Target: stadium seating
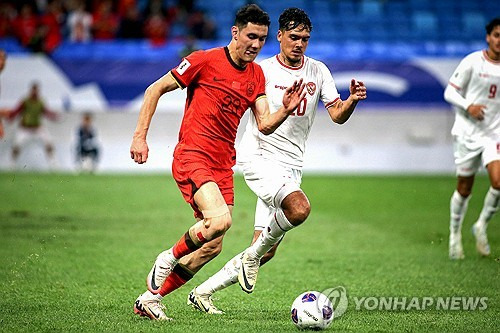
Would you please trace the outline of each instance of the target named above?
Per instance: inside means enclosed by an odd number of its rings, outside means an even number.
[[[224,0],[210,1],[194,0],[195,7],[204,11],[217,25],[216,40],[210,42],[214,45],[222,45],[227,43],[230,27],[232,26],[236,9],[249,2],[255,2],[270,14],[271,24],[268,44],[275,45],[275,34],[278,28],[277,19],[284,8],[293,6],[305,9],[310,16],[313,24],[312,41],[319,44],[333,43],[337,45],[358,43],[369,45],[370,43],[385,44],[385,49],[389,52],[394,49],[394,44],[409,43],[414,44],[406,50],[422,50],[421,45],[431,43],[444,44],[454,43],[470,45],[484,44],[485,24],[495,16],[500,15],[500,2],[490,0],[321,0]],[[182,42],[187,33],[186,27],[181,22],[177,22],[170,28],[171,43]],[[22,53],[27,51],[15,39],[0,39],[0,46],[10,52]],[[53,55],[58,56],[72,49],[82,49],[83,48],[65,41]],[[114,46],[103,46],[98,43],[97,50],[106,49],[102,54],[107,55],[113,52]],[[131,54],[132,58],[137,56],[136,52],[125,52],[116,46],[118,58]],[[86,53],[101,54],[91,48],[83,47]],[[442,48],[448,50],[463,49],[463,45]],[[141,8],[145,7],[147,0],[140,0],[136,3]],[[128,42],[114,41],[109,44],[122,43],[127,48]]]
[[[271,1],[259,0],[253,2],[257,3],[270,14],[272,22],[271,31],[275,31],[277,27],[277,18],[283,9],[293,6],[305,9],[310,16],[314,26],[314,32],[317,39],[327,39],[340,37],[344,40],[355,39],[365,39],[369,41],[377,40],[382,42],[401,40],[406,41],[410,39],[415,42],[456,40],[467,41],[484,40],[484,26],[487,21],[500,13],[500,5],[497,1],[477,0],[393,0],[389,1],[377,0],[313,0],[309,1],[299,0],[275,0]],[[228,27],[228,16],[231,17],[235,9],[245,1],[219,0],[217,1],[199,1],[199,7],[207,11],[217,22],[219,31],[218,36],[226,36]]]

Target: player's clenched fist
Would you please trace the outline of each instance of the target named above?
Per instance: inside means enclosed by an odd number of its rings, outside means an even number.
[[[141,164],[145,163],[147,161],[149,149],[146,140],[137,138],[134,138],[131,145],[130,151],[131,157],[136,163]]]
[[[366,91],[366,87],[362,81],[358,81],[352,78],[351,82],[349,90],[350,90],[350,94],[352,95],[354,100],[357,101],[366,99],[367,96]]]

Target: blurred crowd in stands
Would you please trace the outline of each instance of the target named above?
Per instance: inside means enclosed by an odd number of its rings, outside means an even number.
[[[203,11],[196,9],[192,0],[1,0],[0,5],[0,38],[14,37],[24,46],[35,52],[52,53],[63,40],[75,42],[80,42],[117,39],[134,39],[147,38],[155,45],[162,45],[175,36],[188,36],[192,39],[201,40],[210,40],[216,38],[216,28],[214,23]],[[173,29],[178,33],[172,34]]]

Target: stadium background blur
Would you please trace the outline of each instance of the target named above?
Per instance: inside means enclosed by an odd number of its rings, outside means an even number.
[[[272,21],[269,37],[259,59],[274,55],[280,49],[275,38],[278,16],[284,8],[295,6],[307,11],[313,23],[312,37],[306,54],[325,62],[332,72],[342,96],[346,97],[348,84],[352,76],[365,82],[369,90],[369,99],[361,105],[348,123],[342,126],[333,125],[322,106],[308,142],[305,171],[326,172],[381,172],[454,173],[450,132],[454,114],[441,96],[449,77],[459,62],[466,54],[486,47],[484,25],[500,13],[499,2],[482,0],[393,0],[320,0],[230,1],[118,0],[114,1],[41,0],[37,1],[2,1],[0,5],[0,47],[8,52],[7,66],[0,77],[0,108],[13,108],[26,93],[31,82],[35,80],[41,83],[41,95],[51,109],[63,113],[58,123],[45,122],[54,138],[58,167],[62,172],[75,170],[74,156],[76,130],[82,112],[95,112],[95,125],[102,150],[101,172],[158,171],[169,170],[183,109],[185,92],[177,91],[162,98],[149,137],[151,157],[146,166],[136,166],[129,158],[128,149],[144,90],[149,84],[179,63],[182,56],[194,49],[228,45],[230,30],[236,9],[248,2],[256,3],[269,13]],[[24,170],[47,170],[42,147],[32,145],[19,158]],[[0,171],[8,169],[15,124],[6,123],[6,136],[0,143]]]

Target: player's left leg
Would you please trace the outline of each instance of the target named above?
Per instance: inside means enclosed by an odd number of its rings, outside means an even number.
[[[187,303],[196,309],[209,314],[220,314],[224,313],[214,305],[211,298],[214,293],[224,289],[238,282],[238,275],[241,265],[241,257],[244,252],[240,252],[225,264],[222,269],[213,275],[201,284],[193,289],[188,296]],[[262,200],[258,198],[255,215],[255,223],[252,244],[258,239],[263,229],[267,226],[274,215],[275,211],[274,207],[270,207]],[[260,265],[264,264],[273,258],[276,252],[279,242],[278,242],[261,258]]]
[[[294,186],[299,185],[290,183],[283,186],[275,197],[276,206],[279,207],[269,225],[261,234],[254,244],[247,249],[241,259],[242,263],[238,278],[240,285],[245,292],[250,293],[253,291],[257,278],[261,258],[289,231],[304,222],[307,218],[310,212],[310,204],[308,198],[300,188],[292,190]]]
[[[449,243],[449,258],[455,260],[464,258],[464,253],[462,243],[462,236],[461,231],[464,218],[467,211],[468,205],[471,195],[476,174],[481,166],[482,153],[484,149],[481,144],[471,143],[463,138],[454,136],[454,152],[457,180],[456,188],[452,195],[450,202]]]
[[[54,149],[54,145],[53,144],[52,139],[46,127],[40,127],[38,128],[37,128],[36,132],[39,137],[44,144],[44,146],[48,163],[50,169],[53,170],[57,168],[57,165],[55,157]]]
[[[500,160],[491,161],[487,166],[487,168],[491,185],[485,197],[483,206],[479,218],[473,226],[472,231],[476,239],[476,248],[479,253],[484,256],[488,256],[490,253],[490,248],[487,237],[487,227],[489,222],[499,208],[500,196]]]

